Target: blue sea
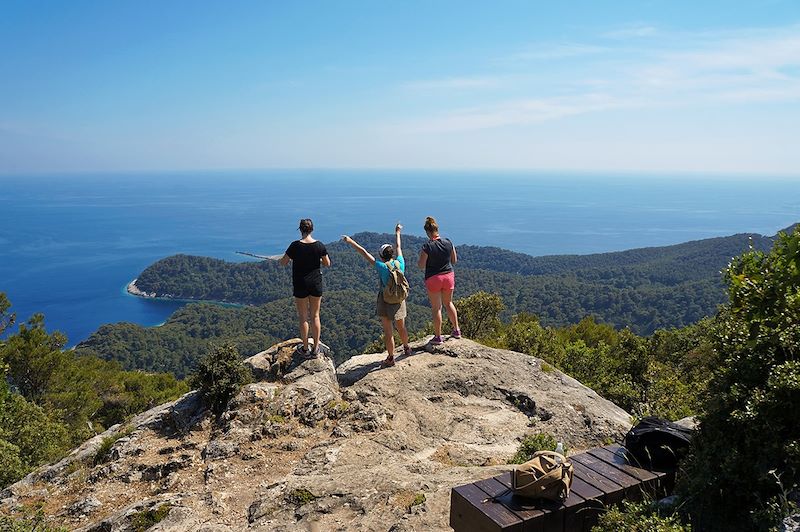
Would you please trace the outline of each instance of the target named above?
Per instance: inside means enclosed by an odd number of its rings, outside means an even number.
[[[149,326],[161,323],[183,302],[142,300],[125,294],[125,286],[153,261],[175,253],[199,254],[234,261],[246,260],[236,250],[269,255],[282,253],[290,241],[297,237],[297,221],[305,216],[314,219],[317,238],[327,242],[362,230],[388,232],[401,220],[407,233],[421,235],[425,215],[438,218],[444,234],[458,244],[493,245],[535,255],[594,253],[668,244],[745,232],[771,234],[800,220],[800,180],[648,175],[603,175],[483,171],[465,172],[421,171],[272,170],[257,172],[162,173],[97,175],[0,176],[0,291],[7,293],[20,322],[36,312],[44,313],[48,327],[66,333],[71,346],[84,340],[102,323],[127,321]]]

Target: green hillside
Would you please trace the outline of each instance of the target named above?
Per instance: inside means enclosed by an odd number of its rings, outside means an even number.
[[[727,301],[719,272],[735,257],[752,246],[758,250],[770,249],[772,238],[758,235],[742,234],[669,246],[581,256],[575,255],[535,257],[494,247],[459,246],[456,296],[463,297],[481,291],[499,294],[505,306],[504,319],[520,313],[536,314],[543,326],[567,326],[590,315],[618,328],[626,327],[643,336],[658,329],[686,326],[714,313],[718,305]],[[242,303],[249,306],[234,308],[210,304],[190,304],[175,312],[161,328],[147,328],[128,323],[106,324],[77,347],[77,352],[120,362],[126,368],[171,372],[183,378],[212,344],[233,342],[244,356],[256,353],[272,343],[297,334],[296,316],[290,293],[290,269],[270,260],[237,264],[206,257],[176,255],[160,260],[143,270],[136,283],[142,291],[178,298]],[[359,352],[381,336],[380,324],[373,314],[377,280],[374,270],[345,243],[335,242],[327,244],[334,267],[325,270],[326,292],[322,309],[323,339],[333,349],[338,363]],[[424,238],[404,236],[410,286],[409,330],[420,330],[431,319],[421,271],[414,264]],[[354,237],[371,250],[392,239],[392,235],[361,233]]]
[[[457,295],[464,296],[482,290],[500,293],[507,308],[507,316],[519,312],[534,312],[546,325],[567,325],[591,314],[618,327],[628,327],[640,334],[649,334],[658,328],[686,326],[712,313],[726,299],[719,273],[733,257],[747,250],[751,244],[755,250],[768,250],[773,238],[749,233],[696,241],[671,246],[636,249],[614,253],[536,257],[492,247],[458,246]],[[137,286],[145,292],[187,299],[224,301],[258,305],[286,297],[290,294],[290,271],[273,261],[232,263],[212,258],[178,255],[159,260],[144,270],[137,280]],[[371,268],[344,243],[335,242],[328,245],[333,267],[324,271],[328,291],[349,290],[374,292],[377,278]],[[409,300],[422,306],[427,304],[421,272],[412,264],[425,240],[418,237],[404,237],[404,248],[409,261],[408,276],[413,289]],[[377,249],[381,243],[390,241],[390,234],[361,233],[354,237],[369,249]]]

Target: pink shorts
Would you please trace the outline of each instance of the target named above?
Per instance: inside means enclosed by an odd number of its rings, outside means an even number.
[[[430,277],[425,280],[425,284],[428,291],[433,292],[438,292],[446,290],[454,290],[455,286],[455,280],[454,271],[438,274]]]

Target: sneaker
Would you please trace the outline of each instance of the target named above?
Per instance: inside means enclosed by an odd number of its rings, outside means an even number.
[[[405,356],[409,356],[412,355],[412,350],[409,345],[405,345],[404,347],[403,345],[404,354]]]
[[[381,362],[381,367],[386,368],[395,366],[395,361],[393,357],[394,356],[390,356]]]
[[[310,350],[301,344],[297,346],[295,350],[300,356],[305,357],[310,351]]]
[[[443,342],[443,340],[441,336],[440,335],[436,335],[431,339],[430,344],[435,345],[441,345]]]
[[[452,333],[451,334],[451,338],[457,339],[461,339],[462,337],[460,329],[453,329]]]

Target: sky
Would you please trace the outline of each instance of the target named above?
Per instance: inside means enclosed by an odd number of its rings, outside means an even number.
[[[0,0],[0,174],[287,168],[413,168],[673,172],[800,176],[800,0],[753,0],[475,1],[471,0],[379,1],[81,1]]]

